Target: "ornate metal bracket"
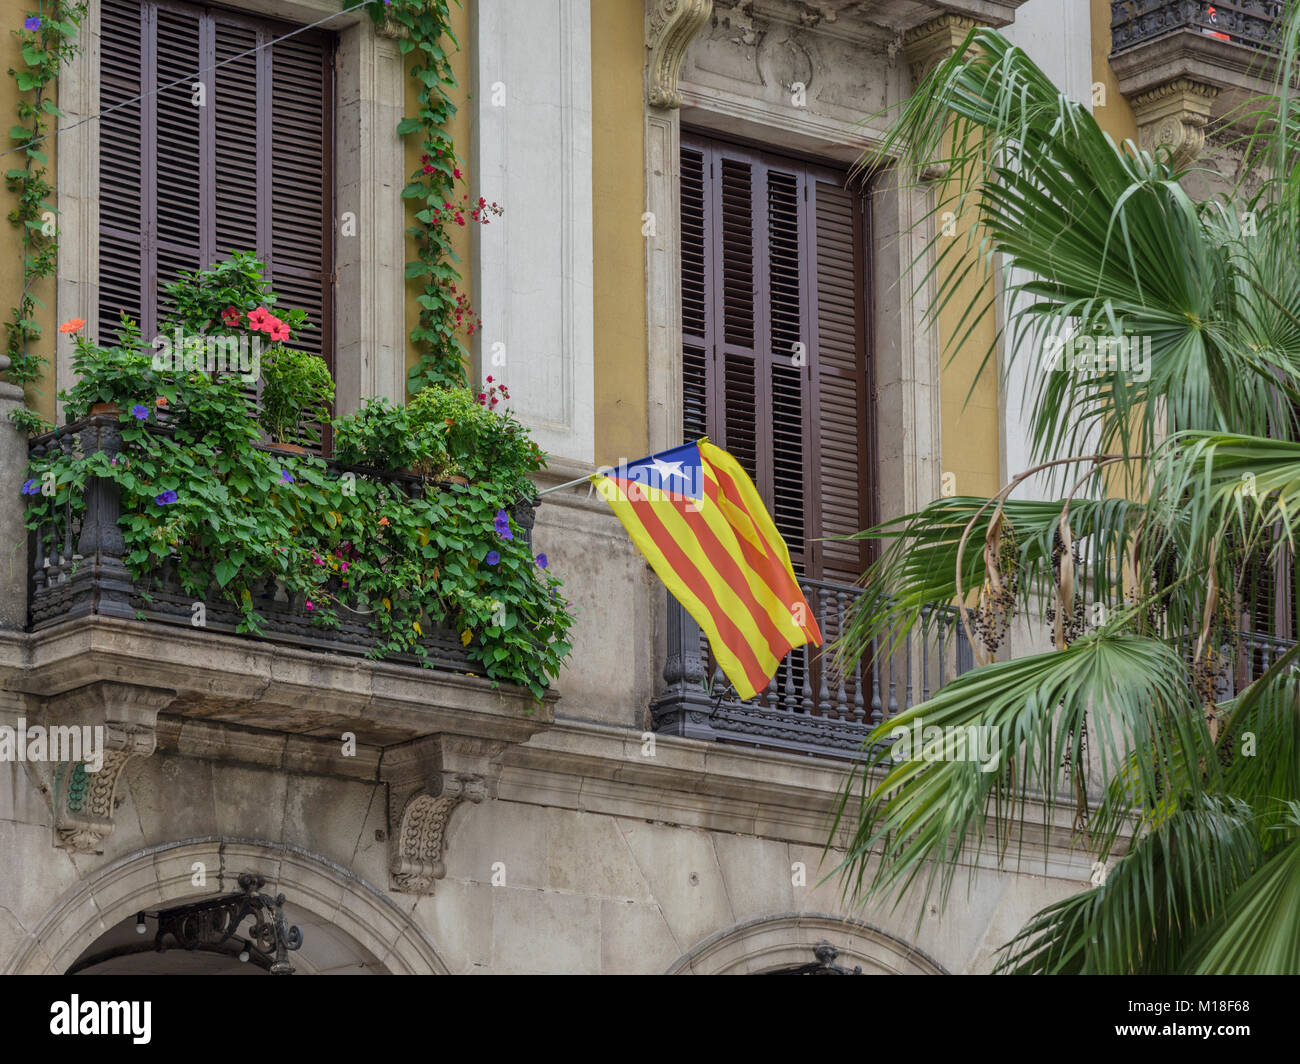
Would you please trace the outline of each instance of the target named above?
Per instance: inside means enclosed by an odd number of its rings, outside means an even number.
[[[823,941],[814,948],[814,956],[818,959],[813,963],[779,969],[765,974],[784,975],[862,975],[862,968],[857,966],[851,971],[834,963],[838,955],[838,950],[827,941]]]
[[[380,774],[389,785],[389,825],[391,889],[403,893],[431,894],[435,881],[445,876],[444,852],[447,829],[452,815],[463,802],[478,803],[495,796],[500,767],[493,762],[507,744],[469,737],[439,735],[425,738],[384,753]]]
[[[682,98],[677,84],[687,46],[708,21],[712,12],[712,0],[648,0],[646,12],[647,79],[647,98],[650,106],[673,109],[681,107]]]
[[[55,845],[76,852],[98,852],[104,839],[114,830],[115,788],[129,759],[150,756],[156,748],[156,723],[158,712],[175,698],[175,692],[102,680],[49,701],[40,721],[52,738],[57,729],[66,742],[74,729],[93,743],[103,758],[96,771],[94,756],[31,765],[41,780],[42,789],[53,798]]]
[[[286,975],[295,973],[286,953],[300,949],[303,941],[302,931],[296,926],[289,926],[283,912],[286,897],[282,892],[275,897],[259,892],[266,882],[264,876],[245,873],[237,877],[241,893],[160,911],[157,915],[158,926],[154,942],[155,947],[160,953],[169,948],[164,940],[170,935],[179,948],[217,950],[236,935],[246,940],[245,950],[239,956],[244,961],[254,947],[268,961],[271,974]],[[251,916],[253,923],[246,932],[240,933],[240,925]]]

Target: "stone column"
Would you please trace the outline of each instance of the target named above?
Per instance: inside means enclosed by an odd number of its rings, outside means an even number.
[[[26,625],[28,576],[30,567],[28,552],[28,536],[25,524],[25,498],[0,506],[0,543],[7,545],[0,563],[0,628],[21,629]],[[9,416],[11,412],[24,406],[24,393],[20,386],[10,383],[0,383],[0,482],[7,486],[11,500],[17,500],[17,485],[21,483],[28,459],[26,435],[13,426]],[[0,354],[0,372],[9,368],[9,358]]]

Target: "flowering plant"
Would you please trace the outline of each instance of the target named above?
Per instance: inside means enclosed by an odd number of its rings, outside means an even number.
[[[376,473],[343,471],[318,457],[277,454],[261,446],[257,420],[237,375],[157,371],[128,321],[118,348],[103,349],[78,337],[78,370],[83,376],[66,399],[78,417],[95,401],[115,400],[120,408],[122,450],[117,455],[68,453],[54,446],[32,463],[17,490],[27,499],[29,528],[50,532],[53,515],[81,516],[87,476],[113,480],[119,487],[125,564],[140,583],[164,564],[197,602],[216,594],[239,608],[242,632],[265,634],[265,599],[279,582],[316,627],[337,627],[342,616],[366,618],[373,636],[372,657],[409,654],[427,662],[424,639],[436,629],[450,630],[491,679],[525,686],[540,698],[570,652],[567,634],[573,620],[557,580],[536,557],[513,513],[542,454],[513,419],[480,406],[468,389],[445,390],[422,401],[417,412],[375,400],[355,415],[335,421],[337,437],[372,457],[405,458],[374,425],[411,425],[414,442],[439,414],[441,429],[423,453],[464,462],[477,482],[464,486],[414,486]],[[222,311],[215,300],[194,314],[223,329]],[[510,466],[511,446],[528,461]],[[470,453],[478,445],[496,458]]]

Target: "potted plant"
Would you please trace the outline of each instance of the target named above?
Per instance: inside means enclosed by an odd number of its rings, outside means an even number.
[[[334,458],[343,465],[366,467],[384,472],[413,469],[421,460],[423,451],[418,435],[413,427],[406,407],[395,404],[382,397],[364,398],[360,410],[332,421]]]
[[[71,422],[92,414],[118,415],[139,403],[142,397],[149,399],[158,392],[160,376],[154,368],[150,354],[141,350],[139,329],[135,322],[123,314],[118,332],[118,345],[103,348],[83,334],[84,320],[75,319],[61,326],[61,331],[73,335],[74,350],[72,363],[77,379],[73,386],[60,392],[59,399],[64,403],[67,420]]]
[[[508,391],[489,377],[483,390],[477,392],[469,388],[432,386],[421,390],[413,397],[408,409],[412,425],[427,441],[436,439],[444,461],[455,468],[469,482],[494,485],[512,496],[531,498],[534,489],[527,473],[541,469],[545,460],[543,453],[511,413],[496,408],[501,399],[509,399]]]
[[[334,384],[325,361],[317,356],[276,343],[271,346],[262,359],[262,390],[258,421],[273,445],[280,449],[305,454],[307,449],[297,441],[321,442],[315,426],[325,422],[334,396]]]

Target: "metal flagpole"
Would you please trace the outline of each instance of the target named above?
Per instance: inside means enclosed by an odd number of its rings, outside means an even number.
[[[682,444],[657,452],[635,461],[625,463],[621,466],[603,466],[598,468],[591,473],[543,490],[537,493],[538,498],[547,494],[588,481],[593,476],[605,473],[610,470],[640,464],[686,445]],[[701,437],[702,441],[708,437]]]

